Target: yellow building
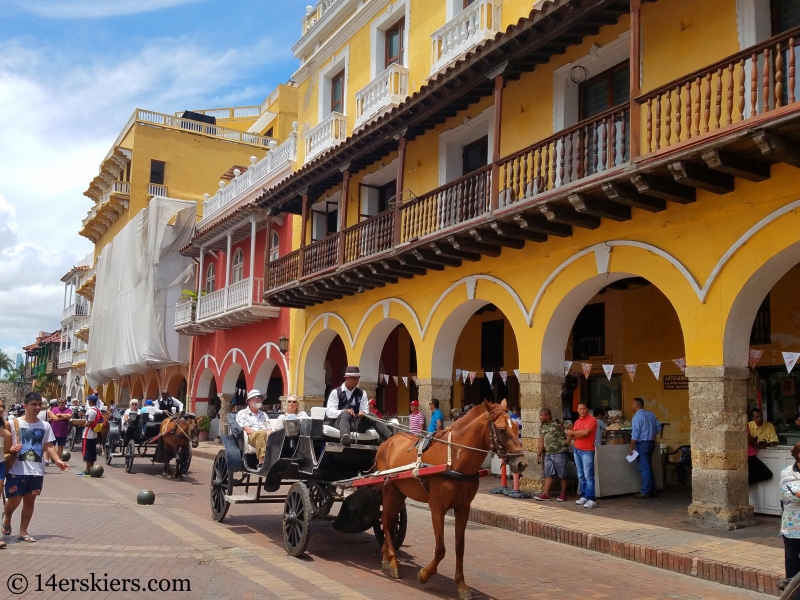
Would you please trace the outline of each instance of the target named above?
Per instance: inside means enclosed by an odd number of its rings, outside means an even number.
[[[97,262],[104,250],[129,223],[156,197],[198,202],[197,220],[209,217],[225,204],[222,190],[243,171],[277,152],[282,142],[296,136],[292,124],[297,119],[297,89],[291,85],[279,85],[261,105],[228,108],[181,111],[171,115],[140,109],[135,110],[101,163],[98,176],[93,179],[85,193],[94,203],[84,220],[80,234],[94,242],[94,260],[90,270],[82,274],[75,292],[94,302]],[[91,360],[75,365],[86,371],[87,379],[102,382],[98,389],[105,402],[127,403],[129,398],[157,398],[161,389],[168,389],[171,395],[186,400],[191,347],[190,338],[179,337],[171,322],[163,323],[162,344],[175,359],[169,367],[145,370],[113,379],[97,374]],[[91,308],[87,308],[87,315],[74,337],[90,343]],[[91,352],[81,347],[80,360],[86,361]],[[119,332],[130,329],[132,323],[118,323]],[[195,283],[187,280],[186,287],[193,288]]]
[[[406,414],[409,397],[440,399],[444,412],[491,397],[521,408],[525,447],[537,447],[539,410],[569,411],[580,396],[592,406],[619,410],[630,420],[632,397],[641,397],[666,426],[664,440],[670,451],[689,443],[693,453],[691,517],[710,526],[735,527],[750,523],[754,509],[748,499],[745,409],[760,403],[789,444],[798,408],[795,374],[788,375],[781,352],[800,351],[800,322],[793,292],[800,273],[800,208],[797,55],[798,3],[782,0],[538,1],[533,8],[521,0],[340,0],[324,1],[305,15],[297,44],[300,138],[297,173],[261,195],[261,207],[303,215],[296,228],[296,251],[270,263],[265,296],[272,304],[296,308],[291,339],[291,390],[313,405],[341,378],[342,363],[360,364],[366,389],[375,392],[389,413]],[[534,489],[542,476],[533,465],[525,476]],[[756,369],[748,370],[751,350],[763,350]],[[660,363],[656,378],[648,363]]]

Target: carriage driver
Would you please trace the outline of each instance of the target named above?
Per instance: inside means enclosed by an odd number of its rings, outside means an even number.
[[[183,403],[179,400],[170,396],[168,390],[162,390],[159,402],[159,409],[169,414],[173,413],[171,408],[175,408],[178,414],[183,413],[184,409]]]
[[[248,408],[236,412],[236,422],[247,433],[249,445],[255,447],[260,470],[263,465],[265,459],[267,438],[270,432],[269,419],[265,412],[261,411],[263,396],[259,390],[254,389],[249,392],[247,396]]]
[[[379,435],[381,443],[392,436],[392,432],[383,423],[373,419],[370,413],[367,393],[357,387],[361,376],[359,366],[347,366],[345,373],[345,383],[331,392],[326,403],[325,422],[339,430],[342,444],[348,448],[351,444],[351,438],[350,434],[355,426],[355,431],[364,432],[371,425]]]

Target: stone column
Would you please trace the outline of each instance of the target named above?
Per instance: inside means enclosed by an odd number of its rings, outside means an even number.
[[[691,422],[692,470],[692,503],[688,509],[691,519],[702,526],[728,530],[740,528],[753,524],[753,508],[749,503],[747,458],[746,411],[746,382],[749,376],[748,368],[715,366],[711,367],[688,367],[685,372],[689,380],[689,407]]]
[[[219,396],[221,402],[220,415],[220,427],[219,432],[220,436],[229,434],[229,427],[227,418],[231,411],[231,404],[234,394],[228,393],[220,393]]]
[[[373,382],[363,381],[363,380],[359,382],[358,387],[366,392],[368,398],[374,398],[376,394],[378,384]]]
[[[325,400],[322,396],[297,396],[299,405],[299,410],[304,411],[310,415],[310,411],[312,407],[324,406]],[[285,406],[285,397],[281,397],[282,406]]]
[[[446,379],[418,378],[417,382],[418,392],[418,398],[420,405],[419,409],[426,416],[426,423],[430,422],[431,412],[429,406],[430,401],[435,398],[439,400],[439,408],[444,416],[444,419],[449,421],[451,412],[453,381]]]
[[[520,487],[529,491],[541,491],[544,483],[543,465],[537,464],[537,456],[540,433],[540,425],[539,414],[542,408],[547,408],[551,410],[553,418],[561,418],[562,409],[561,390],[564,380],[564,376],[560,375],[540,373],[519,373],[521,416],[523,424],[523,445],[529,465],[521,478]]]

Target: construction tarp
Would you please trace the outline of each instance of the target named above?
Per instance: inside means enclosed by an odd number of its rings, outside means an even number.
[[[90,320],[90,337],[87,354],[86,376],[91,386],[117,379],[125,375],[187,363],[189,358],[189,340],[174,331],[175,305],[184,287],[193,287],[194,261],[181,255],[179,249],[189,242],[196,219],[196,203],[155,196],[146,208],[139,212],[102,251],[96,265],[96,285]]]

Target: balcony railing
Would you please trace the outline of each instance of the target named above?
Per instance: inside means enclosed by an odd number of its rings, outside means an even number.
[[[268,264],[269,270],[268,285],[268,289],[273,289],[278,288],[286,284],[298,280],[298,272],[300,252],[296,251],[288,254],[273,261]]]
[[[77,303],[71,305],[67,307],[63,310],[63,320],[73,316],[88,316],[88,304],[83,304]]]
[[[457,15],[432,35],[431,73],[435,73],[459,56],[482,42],[492,38],[500,31],[502,0],[477,0]]]
[[[355,127],[357,128],[364,124],[371,118],[387,108],[398,106],[408,97],[408,83],[409,69],[399,64],[392,64],[355,95],[356,101],[356,116]]]
[[[251,306],[255,303],[262,303],[263,289],[263,278],[248,278],[198,298],[196,314],[198,323],[224,314],[229,311]],[[178,318],[178,305],[176,305],[176,326]]]
[[[194,302],[190,299],[183,298],[176,303],[175,312],[175,317],[174,324],[175,328],[191,324],[194,320]]]
[[[305,16],[302,21],[302,35],[306,35],[317,23],[321,21],[324,16],[338,4],[344,0],[319,0],[316,7],[309,7]]]
[[[246,106],[226,108],[206,109],[200,109],[192,110],[192,112],[214,117],[217,119],[228,119],[254,117],[259,117],[262,113],[262,105],[254,105],[252,106]],[[180,118],[184,111],[175,112],[175,116]]]
[[[503,207],[589,176],[629,162],[630,134],[630,108],[626,105],[605,112],[575,125],[499,161],[499,206]]]
[[[135,121],[157,125],[167,128],[182,130],[220,139],[263,147],[268,147],[272,138],[251,133],[239,131],[215,125],[200,122],[176,116],[153,112],[141,109],[137,109],[134,115]]]
[[[326,117],[317,125],[308,131],[305,135],[306,150],[305,155],[305,162],[307,162],[319,154],[330,148],[335,146],[345,140],[347,136],[347,121],[346,116],[340,113],[334,112]]]
[[[328,270],[336,267],[338,263],[339,236],[334,234],[313,243],[304,249],[303,264],[303,274],[308,275]]]
[[[697,137],[708,135],[797,102],[800,97],[800,91],[795,73],[800,42],[800,27],[790,31],[733,55],[715,64],[692,73],[641,96],[638,100],[642,105],[646,123],[645,148],[647,153],[660,151]]]
[[[296,160],[297,140],[297,122],[293,123],[294,131],[280,147],[274,142],[264,158],[256,162],[255,157],[251,157],[251,167],[241,174],[234,177],[228,184],[223,186],[216,194],[204,202],[203,215],[204,219],[235,203],[252,191],[260,191],[269,176],[280,167]]]
[[[391,249],[393,240],[394,224],[394,210],[384,212],[363,221],[352,227],[345,230],[345,253],[344,258],[345,262],[352,262],[371,255]]]
[[[59,368],[68,368],[71,366],[73,357],[73,352],[72,348],[68,348],[59,352]]]
[[[168,190],[167,186],[163,185],[149,183],[148,186],[148,196],[155,196],[168,197]]]

